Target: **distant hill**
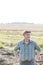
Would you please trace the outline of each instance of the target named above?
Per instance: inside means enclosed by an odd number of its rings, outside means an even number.
[[[23,22],[13,22],[9,23],[0,23],[1,24],[33,24],[35,23]]]
[[[0,30],[25,30],[38,31],[43,31],[43,24],[39,24],[27,23],[20,23],[16,22],[18,23],[10,23],[4,24],[0,24]]]
[[[6,23],[9,24],[33,24],[35,23],[23,22],[14,22],[10,23]]]

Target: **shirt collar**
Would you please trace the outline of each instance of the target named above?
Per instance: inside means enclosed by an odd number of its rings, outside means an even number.
[[[33,41],[31,39],[28,44],[29,44]],[[23,44],[25,44],[25,40],[23,40]]]

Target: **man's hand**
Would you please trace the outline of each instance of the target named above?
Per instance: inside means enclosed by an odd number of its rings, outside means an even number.
[[[20,58],[17,58],[17,62],[20,63]]]
[[[17,62],[20,63],[20,59],[18,55],[15,57]]]
[[[35,57],[35,61],[38,61],[39,57],[39,56],[36,55]]]

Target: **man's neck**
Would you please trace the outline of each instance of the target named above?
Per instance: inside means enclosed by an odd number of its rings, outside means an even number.
[[[29,40],[25,39],[25,43],[28,44],[30,42],[30,38]]]

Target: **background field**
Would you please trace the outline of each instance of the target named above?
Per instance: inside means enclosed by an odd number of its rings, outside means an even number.
[[[22,34],[24,30],[31,30],[32,31],[31,34],[31,39],[37,42],[41,47],[42,49],[43,47],[43,25],[41,24],[0,24],[0,48],[5,47],[9,49],[10,50],[12,50],[14,46],[15,46],[17,42],[23,39],[23,35]]]

